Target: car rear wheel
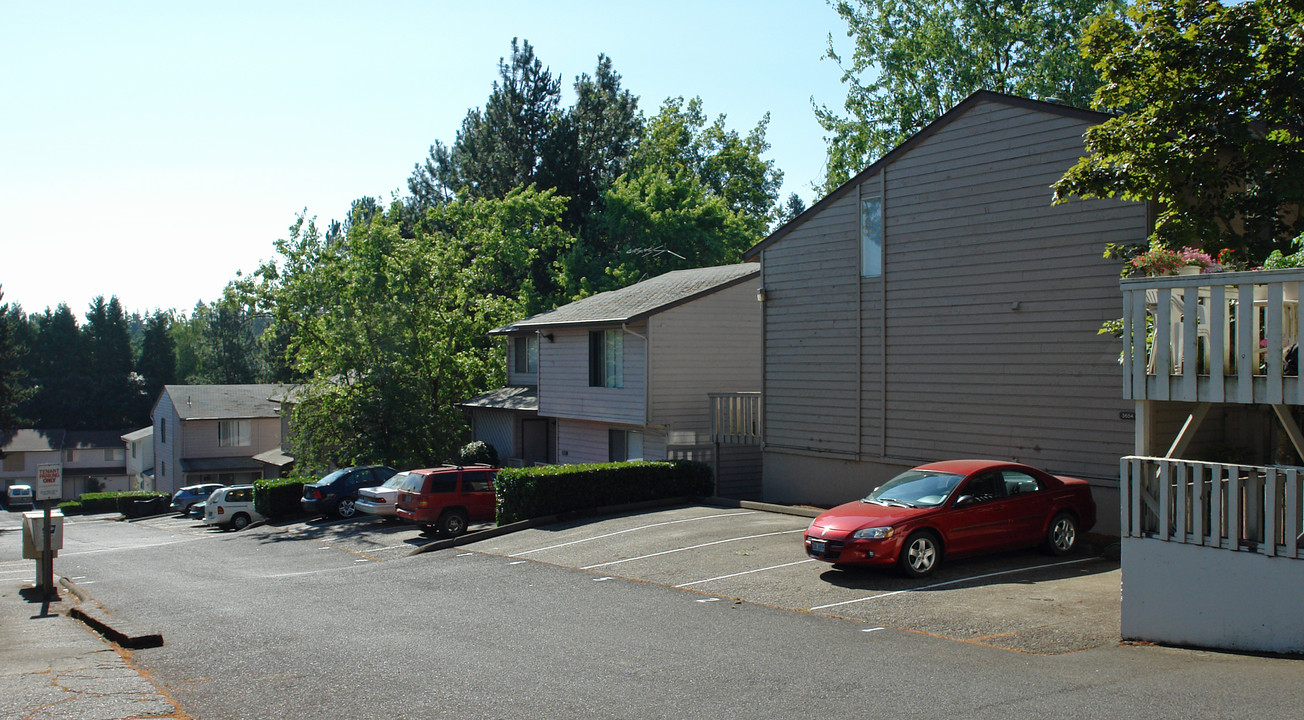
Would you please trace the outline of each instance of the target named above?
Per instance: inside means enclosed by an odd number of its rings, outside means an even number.
[[[233,530],[238,531],[243,529],[250,524],[250,517],[243,513],[237,513],[232,519],[230,523]]]
[[[936,568],[940,560],[940,550],[936,536],[932,533],[927,531],[918,531],[909,536],[902,547],[898,561],[902,570],[907,576],[916,578],[928,575]]]
[[[352,518],[356,513],[355,501],[351,498],[344,498],[339,501],[336,510],[337,515],[342,518]]]
[[[467,527],[468,519],[465,513],[459,510],[446,510],[440,517],[437,523],[437,529],[439,534],[446,537],[455,537],[464,533]]]
[[[1053,518],[1048,529],[1045,543],[1048,551],[1052,554],[1058,556],[1066,555],[1075,549],[1078,538],[1078,527],[1076,519],[1070,514],[1066,512],[1060,512]]]

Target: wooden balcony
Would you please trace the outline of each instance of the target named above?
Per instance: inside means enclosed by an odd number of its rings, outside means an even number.
[[[1292,269],[1123,279],[1120,283],[1124,301],[1123,336],[1124,398],[1135,400],[1284,405],[1304,405],[1304,384],[1299,383],[1297,344],[1304,330],[1304,316],[1299,311],[1299,289],[1304,280],[1304,270]]]
[[[1123,457],[1121,464],[1121,525],[1123,537],[1156,539],[1167,542],[1304,560],[1304,513],[1300,512],[1304,496],[1304,469],[1295,467],[1230,465],[1168,458],[1138,457]]]
[[[759,445],[761,441],[761,400],[759,392],[740,392],[736,393],[709,393],[712,442],[718,443],[742,445]]]

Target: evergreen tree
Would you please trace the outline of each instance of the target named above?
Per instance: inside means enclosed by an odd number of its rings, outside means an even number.
[[[28,392],[23,385],[24,374],[21,365],[21,360],[26,351],[26,347],[22,345],[20,326],[27,324],[20,308],[4,303],[0,305],[0,434],[14,432],[23,422],[17,412],[18,407]],[[3,289],[0,285],[0,300],[3,300]]]
[[[161,392],[164,385],[176,384],[177,374],[176,345],[171,332],[171,319],[170,314],[160,311],[150,316],[146,321],[141,346],[141,350],[136,362],[136,373],[142,382],[145,401],[145,416],[148,417],[148,411]]]

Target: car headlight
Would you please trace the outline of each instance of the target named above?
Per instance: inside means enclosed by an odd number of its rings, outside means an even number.
[[[864,528],[856,531],[853,535],[853,539],[887,539],[893,537],[895,530],[891,527],[873,527],[871,528]]]

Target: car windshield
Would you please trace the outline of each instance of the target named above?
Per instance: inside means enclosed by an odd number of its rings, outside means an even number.
[[[864,502],[889,506],[914,507],[937,507],[944,503],[949,495],[963,479],[962,475],[951,473],[910,470],[895,477],[877,488],[861,501]]]

